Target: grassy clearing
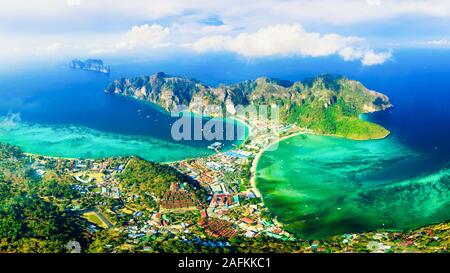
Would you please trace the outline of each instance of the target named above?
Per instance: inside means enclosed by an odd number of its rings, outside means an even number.
[[[83,214],[83,217],[87,219],[88,221],[93,223],[100,227],[105,228],[105,229],[108,228],[108,225],[103,221],[101,219],[97,214],[96,212],[88,212]]]

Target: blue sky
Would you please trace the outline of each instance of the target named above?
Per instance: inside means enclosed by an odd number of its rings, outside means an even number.
[[[395,57],[395,49],[412,47],[429,48],[450,48],[450,1],[444,0],[251,0],[145,0],[2,0],[0,4],[0,58],[5,62],[12,62],[24,59],[86,57],[110,57],[156,55],[162,52],[168,53],[191,52],[197,54],[228,52],[247,58],[281,57],[295,55],[309,57],[339,56],[345,61],[358,62],[363,66],[381,65]]]

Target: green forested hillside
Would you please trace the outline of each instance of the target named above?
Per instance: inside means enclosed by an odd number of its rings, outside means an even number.
[[[0,144],[0,252],[67,252],[66,246],[69,241],[76,240],[82,244],[85,240],[83,232],[84,222],[76,215],[67,209],[64,205],[58,206],[46,200],[46,191],[41,190],[46,187],[41,185],[35,177],[34,172],[29,169],[26,159],[21,153],[19,149],[10,145]]]
[[[121,183],[125,189],[138,193],[144,193],[155,198],[159,199],[169,190],[171,183],[183,183],[186,190],[195,190],[196,197],[202,202],[205,197],[204,189],[195,184],[197,183],[187,176],[182,174],[173,168],[169,166],[147,161],[137,158],[133,158],[129,162],[125,171],[120,175]]]
[[[383,110],[391,106],[388,97],[380,93],[369,90],[360,83],[341,76],[331,75],[324,75],[295,82],[281,80],[262,77],[255,80],[249,80],[230,85],[220,85],[216,87],[211,87],[194,80],[186,78],[169,76],[163,73],[159,73],[152,76],[117,80],[108,86],[104,92],[129,96],[159,104],[169,111],[175,108],[179,104],[187,105],[191,111],[198,112],[207,105],[216,105],[222,107],[232,115],[235,115],[235,106],[262,105],[279,105],[282,123],[289,124],[295,124],[301,127],[310,129],[318,133],[330,134],[355,139],[367,139],[382,138],[389,134],[387,130],[375,124],[359,119],[359,114]],[[218,114],[216,113],[202,113],[206,114]]]

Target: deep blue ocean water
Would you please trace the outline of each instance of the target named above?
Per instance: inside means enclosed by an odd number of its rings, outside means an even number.
[[[170,75],[192,77],[211,85],[227,84],[263,76],[295,81],[325,73],[339,74],[361,81],[367,88],[381,92],[389,96],[394,107],[385,111],[367,115],[368,119],[389,128],[391,135],[385,140],[359,143],[347,140],[312,136],[285,140],[278,152],[284,155],[281,160],[268,153],[264,154],[258,166],[257,183],[267,205],[287,227],[304,235],[318,238],[340,233],[385,228],[411,228],[449,219],[448,180],[450,169],[450,50],[410,50],[395,50],[393,60],[379,66],[365,67],[355,62],[345,62],[337,57],[325,58],[309,58],[289,57],[285,58],[245,59],[230,55],[180,55],[169,58],[130,60],[118,59],[103,59],[113,69],[110,76],[90,72],[70,70],[64,61],[57,64],[32,64],[26,67],[0,70],[0,141],[19,145],[24,151],[49,155],[71,157],[96,157],[130,155],[138,155],[153,161],[169,161],[212,154],[207,147],[212,141],[173,141],[170,132],[171,124],[176,120],[152,106],[129,98],[107,95],[102,92],[107,84],[118,78],[149,75],[162,71]],[[227,147],[236,142],[229,141]]]
[[[11,113],[20,113],[21,121],[32,124],[62,125],[67,124],[79,125],[103,132],[129,135],[148,136],[163,140],[172,141],[170,135],[170,127],[174,119],[151,107],[144,106],[139,102],[129,99],[106,95],[102,92],[109,82],[121,77],[148,75],[161,71],[174,75],[192,77],[211,85],[222,83],[229,83],[266,76],[294,81],[324,73],[340,74],[360,81],[370,89],[379,91],[389,96],[395,107],[386,111],[371,115],[370,119],[385,126],[403,143],[428,157],[426,167],[422,162],[420,168],[438,168],[449,161],[450,143],[450,129],[448,125],[450,118],[450,50],[414,50],[395,50],[393,60],[379,66],[365,67],[356,62],[344,62],[339,57],[316,58],[287,57],[283,58],[246,59],[227,54],[219,55],[185,55],[148,60],[103,59],[113,68],[110,76],[84,71],[70,70],[64,61],[57,64],[33,64],[27,67],[12,69],[7,72],[0,72],[0,116],[4,117]],[[197,147],[205,147],[207,143],[191,141],[187,145]]]

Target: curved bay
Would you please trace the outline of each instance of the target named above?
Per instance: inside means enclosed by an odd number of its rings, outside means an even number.
[[[450,168],[424,172],[427,158],[401,144],[393,137],[375,141],[355,141],[338,138],[312,135],[299,135],[280,142],[277,150],[264,152],[257,166],[257,187],[261,192],[267,205],[278,217],[287,229],[307,238],[325,238],[329,236],[349,232],[366,231],[380,229],[407,229],[450,219],[449,210]]]

